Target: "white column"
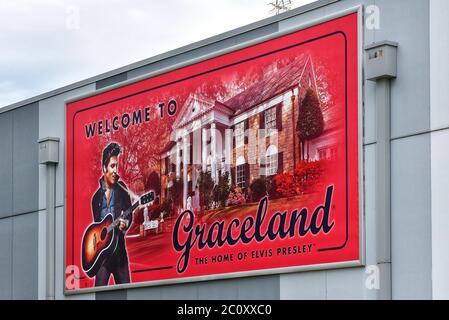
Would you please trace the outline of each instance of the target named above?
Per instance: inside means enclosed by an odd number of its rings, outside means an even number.
[[[202,171],[205,172],[207,168],[207,129],[203,128],[205,129],[202,129]]]
[[[176,176],[179,180],[180,176],[180,166],[181,162],[180,155],[181,145],[180,141],[177,141],[176,148]]]
[[[233,149],[233,131],[229,129],[225,130],[225,167],[226,169],[229,173],[229,185],[232,185],[231,169],[232,163]]]
[[[447,28],[447,17],[449,13],[449,7],[446,0],[431,0],[430,5],[430,75],[431,117],[431,130],[438,130],[431,133],[430,137],[431,143],[430,149],[431,173],[431,228],[425,228],[432,231],[431,247],[425,241],[426,246],[432,248],[431,256],[432,276],[432,300],[449,299],[449,274],[446,269],[449,264],[449,253],[447,246],[449,239],[449,217],[447,207],[447,191],[449,187],[449,131],[447,127],[449,123],[449,114],[448,110],[449,100],[449,92],[446,88],[447,84],[447,76],[449,72],[449,65],[447,61],[447,53],[449,49],[449,37],[445,36]]]
[[[211,125],[211,151],[212,159],[211,163],[212,175],[213,180],[217,183],[218,181],[217,164],[216,151],[216,125],[217,124],[213,123]]]
[[[188,165],[188,159],[189,155],[188,144],[187,146],[188,141],[187,136],[183,137],[183,207],[186,208],[187,195],[188,187],[187,175]]]
[[[391,91],[389,79],[381,79],[376,82],[376,125],[377,129],[376,146],[376,224],[376,260],[378,266],[384,271],[380,275],[382,282],[380,285],[380,290],[377,290],[376,295],[377,299],[382,300],[391,300],[392,296],[391,271],[391,131],[390,127],[391,119]]]
[[[55,300],[55,225],[56,215],[55,202],[56,192],[55,188],[56,184],[56,164],[48,163],[47,166],[46,196],[47,222],[47,227],[46,231],[47,239],[47,263],[46,300]]]

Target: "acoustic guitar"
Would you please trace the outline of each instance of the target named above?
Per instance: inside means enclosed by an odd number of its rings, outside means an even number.
[[[112,213],[107,214],[101,222],[93,223],[85,230],[82,243],[82,268],[89,277],[94,277],[106,258],[116,250],[118,242],[118,227],[121,219],[127,219],[138,206],[146,204],[154,200],[155,196],[154,192],[150,192],[140,197],[138,201],[120,215],[118,218],[114,220]]]

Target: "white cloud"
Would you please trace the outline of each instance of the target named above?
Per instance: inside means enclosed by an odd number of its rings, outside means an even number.
[[[215,1],[205,0],[168,0],[162,1],[134,0],[130,1],[110,0],[91,1],[87,0],[0,0],[0,71],[0,107],[4,106],[57,88],[176,48],[253,22],[269,16],[268,0],[238,0]],[[295,0],[295,7],[314,0]]]

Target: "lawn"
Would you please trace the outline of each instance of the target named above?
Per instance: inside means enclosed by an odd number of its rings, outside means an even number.
[[[245,217],[252,214],[256,214],[259,203],[257,202],[256,202],[216,209],[212,209],[205,212],[201,219],[201,221],[206,223],[218,220],[224,220]],[[311,202],[314,203],[314,200],[321,200],[318,194],[308,194],[299,196],[284,198],[269,200],[268,211],[290,211],[308,206]]]

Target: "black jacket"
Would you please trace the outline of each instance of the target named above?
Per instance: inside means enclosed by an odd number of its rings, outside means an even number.
[[[129,193],[124,190],[128,190],[124,182],[120,180],[116,183],[121,185],[120,186],[116,185],[114,190],[115,196],[115,205],[114,220],[118,218],[123,210],[124,212],[131,207],[131,199]],[[127,262],[127,255],[124,236],[127,230],[130,226],[132,222],[132,212],[128,217],[128,225],[124,232],[119,231],[117,227],[116,232],[118,235],[118,243],[116,251],[113,255],[118,257],[121,263]],[[93,218],[95,222],[101,222],[101,216],[102,202],[104,197],[104,193],[101,184],[101,179],[100,182],[100,186],[95,193],[92,199],[92,206]]]

